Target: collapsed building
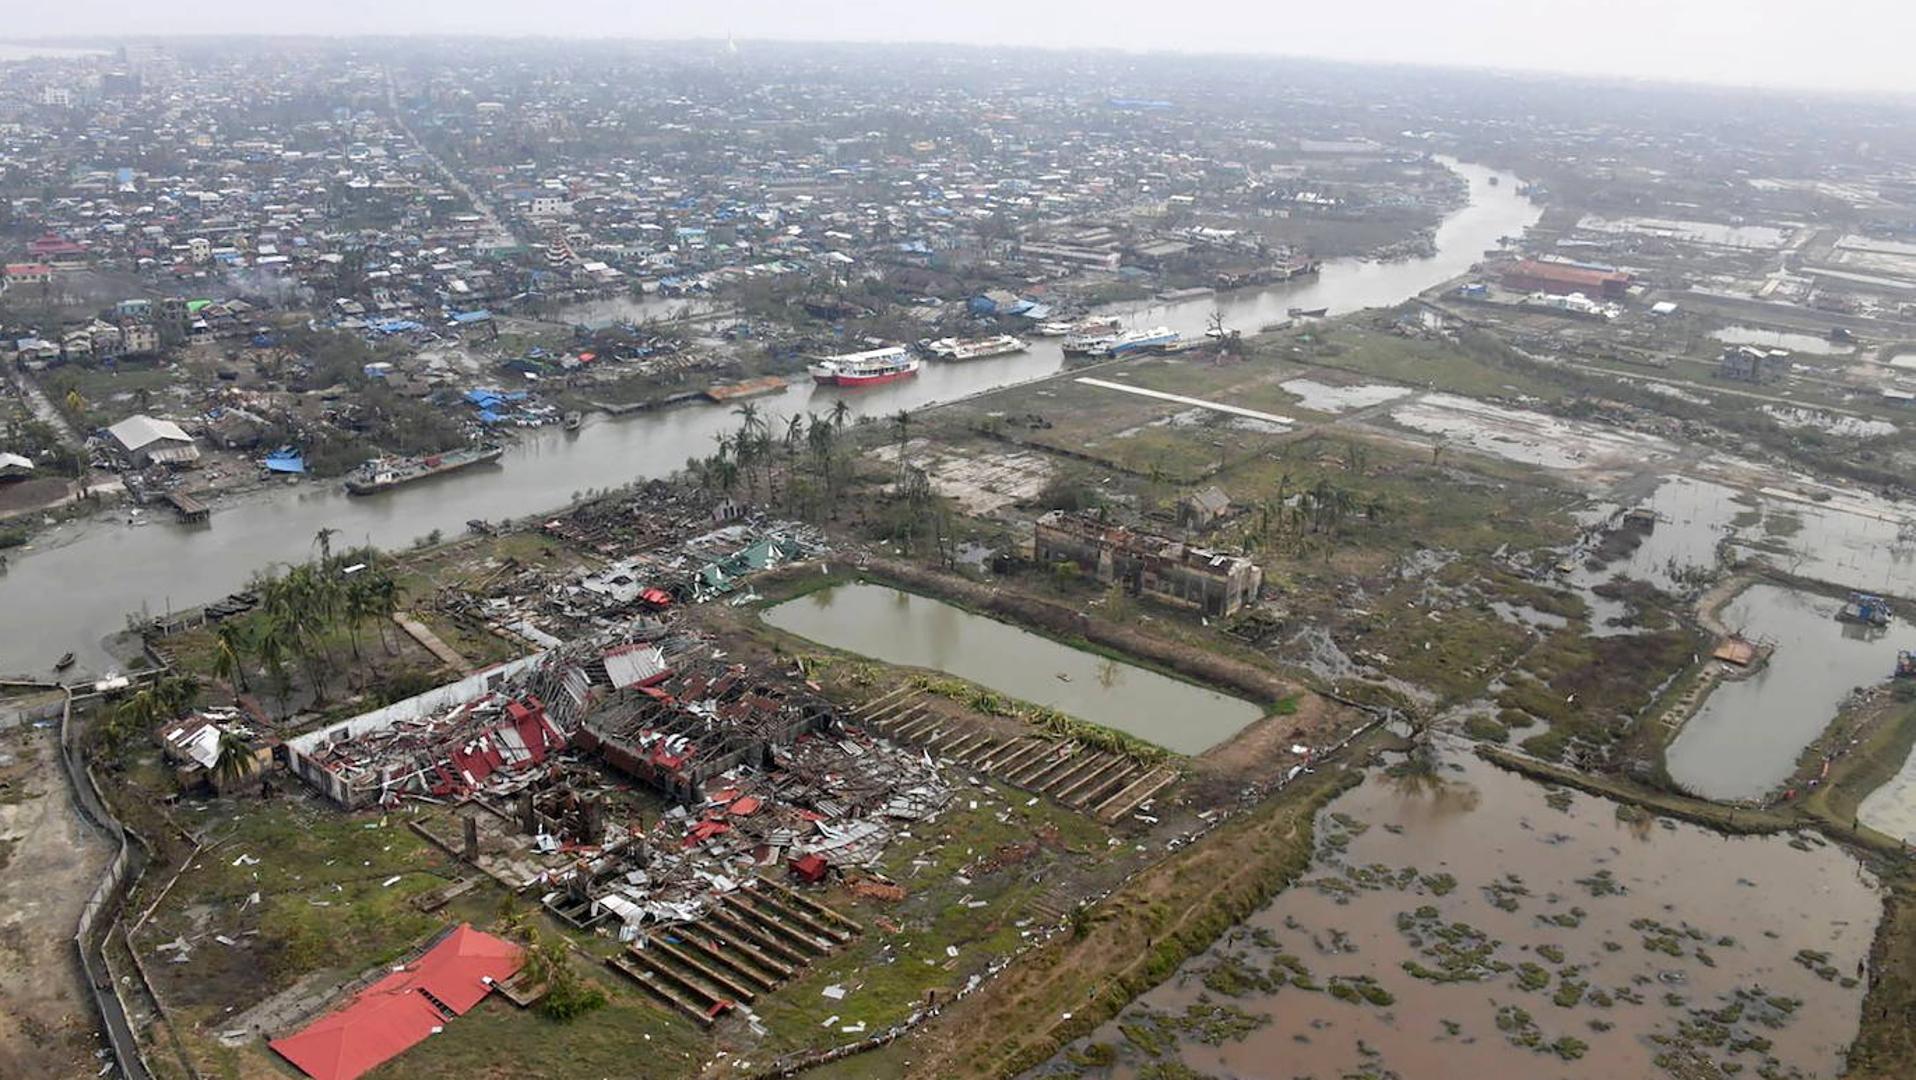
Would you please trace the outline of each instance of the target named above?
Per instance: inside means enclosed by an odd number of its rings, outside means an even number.
[[[601,700],[665,671],[667,650],[689,649],[691,640],[665,637],[661,628],[646,625],[642,632],[659,637],[653,643],[599,637],[538,653],[470,675],[427,692],[309,732],[286,742],[288,764],[293,772],[347,810],[391,802],[406,796],[462,798],[481,792],[506,795],[525,785],[552,755],[569,747],[582,717]]]
[[[1091,514],[1054,510],[1037,521],[1034,545],[1034,559],[1044,564],[1069,563],[1105,582],[1119,582],[1132,593],[1213,616],[1229,616],[1256,602],[1262,582],[1262,570],[1253,560],[1241,555],[1198,546],[1113,524]]]
[[[641,607],[656,610],[677,603],[699,603],[738,591],[751,575],[811,557],[827,548],[823,537],[809,527],[780,522],[762,529],[738,523],[625,557],[556,588],[551,599],[572,616],[618,612]]]
[[[823,699],[809,695],[794,696],[755,677],[744,665],[720,666],[708,663],[692,665],[688,670],[664,672],[601,703],[581,727],[578,740],[583,748],[599,752],[609,764],[628,776],[648,784],[675,801],[686,804],[704,798],[706,781],[739,765],[769,766],[771,748],[790,744],[803,734],[823,730],[837,723],[837,710]]]

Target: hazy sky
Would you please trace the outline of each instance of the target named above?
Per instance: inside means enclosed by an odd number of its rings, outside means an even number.
[[[1916,34],[1916,0],[1292,0],[964,0],[377,0],[0,0],[0,35],[292,33],[296,34],[441,33],[669,38],[720,37],[871,41],[900,40],[1290,54],[1340,59],[1540,70],[1688,81],[1916,92],[1916,63],[1908,55]]]

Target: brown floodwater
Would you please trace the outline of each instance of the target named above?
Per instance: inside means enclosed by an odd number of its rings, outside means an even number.
[[[1881,911],[1874,881],[1849,854],[1809,838],[1725,837],[1696,827],[1636,814],[1604,799],[1543,787],[1458,752],[1432,782],[1374,775],[1319,816],[1319,852],[1306,878],[1034,1076],[1142,1077],[1173,1061],[1213,1077],[1614,1078],[1717,1076],[1714,1066],[1736,1063],[1750,1076],[1835,1076],[1857,1027],[1866,977],[1858,978]]]

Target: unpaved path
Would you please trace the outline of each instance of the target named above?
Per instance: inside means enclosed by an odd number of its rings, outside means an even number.
[[[79,914],[111,855],[102,840],[79,816],[57,760],[57,732],[22,728],[0,731],[0,1076],[15,1080],[91,1076],[99,1070],[97,1025],[82,982],[72,939]]]

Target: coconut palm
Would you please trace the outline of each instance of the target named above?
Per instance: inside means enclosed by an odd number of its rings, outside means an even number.
[[[218,740],[212,774],[216,789],[222,792],[230,790],[245,780],[256,770],[258,762],[252,747],[244,738],[229,730],[221,730]]]
[[[331,562],[331,541],[332,537],[339,534],[340,530],[332,527],[323,527],[316,531],[314,542],[320,553],[322,567]]]
[[[280,708],[284,710],[290,681],[286,663],[292,650],[293,625],[282,615],[269,612],[265,617],[254,640],[254,650],[258,659],[274,680]]]
[[[387,627],[405,601],[405,591],[388,568],[381,566],[375,568],[370,590],[372,594],[374,614],[378,615],[382,644],[386,644],[388,655],[394,651],[387,638]]]
[[[908,468],[907,448],[912,417],[908,410],[901,409],[892,418],[898,442],[898,457],[901,480],[905,475]]]
[[[741,417],[741,432],[748,434],[755,433],[763,428],[766,422],[756,404],[750,401],[746,401],[734,408],[733,415]]]
[[[215,673],[221,678],[235,685],[237,691],[251,692],[245,670],[244,657],[252,645],[243,623],[230,619],[220,623],[215,632]]]
[[[850,408],[848,403],[843,397],[835,402],[830,414],[831,424],[835,430],[842,430],[850,416]]]

